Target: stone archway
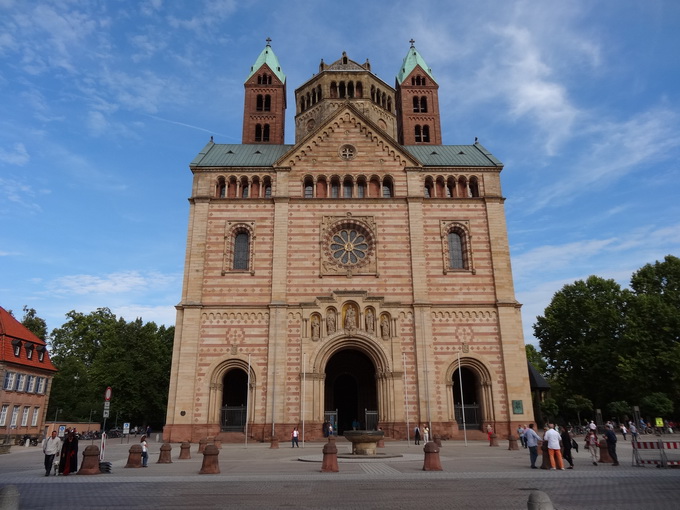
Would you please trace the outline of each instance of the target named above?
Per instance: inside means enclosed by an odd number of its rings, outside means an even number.
[[[246,425],[247,415],[248,391],[248,377],[246,372],[239,368],[233,368],[225,373],[222,379],[222,397],[220,419],[220,427],[222,432],[229,432],[242,431]]]
[[[366,412],[377,414],[378,407],[376,369],[371,359],[361,351],[354,349],[342,349],[333,354],[326,365],[325,372],[324,406],[326,412],[337,412],[336,421],[337,434],[342,435],[345,430],[351,430],[354,420],[359,421],[359,429],[374,428],[378,424],[372,422],[370,413],[367,421]]]
[[[485,422],[494,422],[492,390],[488,370],[480,361],[473,358],[461,358],[460,362],[451,367],[449,373],[449,383],[451,387],[451,400],[453,407],[453,418],[457,422],[459,429],[463,427],[463,420],[467,429],[478,430],[483,430]]]

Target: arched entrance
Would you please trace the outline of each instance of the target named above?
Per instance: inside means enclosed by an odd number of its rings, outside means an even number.
[[[330,358],[326,366],[325,388],[324,392],[325,410],[326,419],[335,420],[335,429],[340,436],[347,430],[351,430],[354,419],[360,423],[359,429],[374,429],[377,425],[377,411],[378,407],[376,381],[376,371],[373,363],[363,352],[353,349],[345,349],[337,352]]]
[[[481,390],[480,379],[476,371],[465,366],[460,369],[456,369],[453,374],[452,379],[454,409],[456,422],[462,428],[464,413],[466,429],[481,429],[484,419],[481,403],[483,398]]]
[[[247,388],[248,384],[246,372],[238,368],[234,368],[226,372],[223,378],[222,383],[223,391],[222,396],[221,419],[221,431],[243,431],[246,423],[247,415]]]

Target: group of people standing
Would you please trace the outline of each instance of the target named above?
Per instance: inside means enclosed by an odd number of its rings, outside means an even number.
[[[422,432],[421,434],[421,429],[417,424],[414,430],[414,444],[419,446],[421,438],[423,439],[424,443],[428,443],[430,440],[430,431],[428,426],[423,425]]]
[[[78,437],[75,429],[67,429],[63,441],[57,434],[56,430],[52,431],[51,436],[43,440],[42,449],[45,456],[44,462],[45,468],[45,476],[50,476],[53,470],[55,476],[58,474],[64,476],[77,472],[78,454]]]
[[[549,424],[544,432],[543,441],[547,443],[547,449],[550,462],[550,470],[564,470],[564,460],[570,465],[565,469],[573,469],[574,465],[572,453],[572,449],[578,450],[578,444],[575,440],[571,427],[563,427],[560,433],[555,424]],[[518,433],[522,447],[530,449],[530,467],[537,470],[536,462],[538,455],[538,444],[541,439],[534,429],[534,424],[532,423],[526,428],[521,425],[518,429]],[[585,446],[591,456],[593,465],[598,465],[599,459],[599,441],[595,424],[591,421],[585,440]],[[617,438],[612,425],[608,424],[604,434],[608,452],[615,466],[619,465],[616,449]]]

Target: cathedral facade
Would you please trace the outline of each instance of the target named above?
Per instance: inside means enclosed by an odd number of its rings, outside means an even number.
[[[503,164],[478,142],[468,145],[442,145],[437,81],[412,41],[392,87],[371,72],[370,62],[357,63],[344,54],[330,65],[322,60],[315,76],[295,90],[295,144],[284,144],[287,79],[268,40],[246,79],[242,144],[208,143],[189,165],[193,175],[183,289],[177,317],[165,437],[169,441],[192,441],[229,432],[262,441],[288,436],[297,425],[307,440],[323,437],[322,424],[331,423],[338,434],[350,428],[383,429],[388,437],[408,438],[417,424],[445,438],[483,437],[488,424],[499,434],[506,434],[533,418],[520,312],[514,293],[500,176]]]

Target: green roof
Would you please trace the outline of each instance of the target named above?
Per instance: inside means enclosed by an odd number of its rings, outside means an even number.
[[[280,144],[216,144],[210,141],[190,164],[190,167],[268,167],[272,166],[285,154],[292,149],[294,145]],[[502,167],[502,163],[478,143],[471,145],[416,145],[402,146],[405,150],[426,167],[449,167],[453,166],[472,167]]]
[[[412,43],[412,44],[404,60],[396,79],[398,84],[401,84],[415,68],[415,67],[420,66],[424,72],[428,74],[433,81],[435,81],[431,68],[429,68],[424,60]]]
[[[190,167],[264,167],[271,166],[288,151],[294,146],[290,145],[266,144],[216,144],[210,141],[190,164]]]
[[[425,166],[429,167],[434,166],[451,166],[484,167],[493,166],[500,167],[504,165],[479,143],[471,145],[414,145],[402,146],[407,151]]]
[[[247,78],[248,79],[259,70],[265,63],[279,79],[281,83],[285,83],[285,75],[282,70],[278,60],[272,49],[268,38],[266,45],[253,66],[251,66],[251,70]]]

